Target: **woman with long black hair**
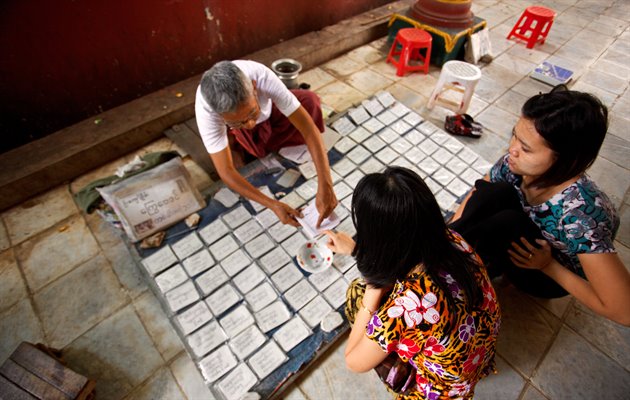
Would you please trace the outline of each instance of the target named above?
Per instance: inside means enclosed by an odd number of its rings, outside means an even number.
[[[352,199],[352,218],[357,231],[356,242],[347,234],[328,231],[329,247],[337,253],[354,255],[364,280],[356,280],[349,286],[346,314],[353,325],[345,353],[347,366],[353,371],[364,372],[376,367],[389,388],[397,393],[399,399],[413,399],[472,398],[475,384],[493,369],[496,342],[500,321],[500,314],[496,296],[481,260],[460,236],[447,228],[437,203],[428,187],[418,175],[408,169],[395,167],[380,173],[366,175],[357,185]]]

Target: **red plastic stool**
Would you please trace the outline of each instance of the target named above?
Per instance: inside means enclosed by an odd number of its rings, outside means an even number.
[[[508,40],[513,36],[525,40],[527,43],[526,47],[532,49],[538,40],[543,45],[556,16],[556,12],[548,8],[540,6],[532,6],[527,7],[507,37]],[[526,35],[529,31],[529,36]]]
[[[398,31],[388,55],[386,61],[391,63],[397,67],[396,75],[402,76],[407,72],[423,70],[427,74],[429,68],[432,42],[432,38],[430,34],[422,29],[414,28],[403,28]],[[418,65],[411,65],[410,63],[415,60],[420,60],[422,63]],[[425,55],[420,54],[422,49],[426,49]],[[397,60],[394,56],[399,56]]]

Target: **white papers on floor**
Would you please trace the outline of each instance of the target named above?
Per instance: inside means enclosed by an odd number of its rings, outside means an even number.
[[[303,145],[289,146],[279,149],[279,154],[283,157],[297,164],[302,164],[312,160],[311,156],[306,145],[302,144]]]
[[[239,200],[238,195],[228,188],[222,188],[216,192],[213,198],[218,201],[227,208],[229,208],[236,204]]]

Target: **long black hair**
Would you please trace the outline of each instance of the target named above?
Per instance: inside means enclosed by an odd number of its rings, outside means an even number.
[[[482,294],[473,273],[480,268],[471,257],[454,246],[437,202],[425,182],[413,171],[400,167],[389,167],[382,173],[369,174],[363,177],[356,186],[352,201],[352,218],[357,231],[356,244],[353,254],[357,261],[358,268],[368,284],[378,288],[392,286],[397,280],[401,280],[415,267],[420,264],[433,281],[445,292],[451,306],[454,300],[442,274],[448,272],[464,291],[467,308],[473,308],[481,303]]]
[[[536,95],[527,100],[521,109],[523,117],[533,122],[537,132],[542,136],[556,157],[551,167],[529,185],[540,187],[547,187],[559,184],[582,174],[595,160],[602,145],[607,131],[608,121],[608,109],[601,101],[591,94],[577,91],[568,90],[564,84],[555,87],[548,93]]]

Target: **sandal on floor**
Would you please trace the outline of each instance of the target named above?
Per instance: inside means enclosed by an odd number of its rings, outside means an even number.
[[[466,114],[456,114],[451,116],[447,116],[445,122],[445,130],[451,134],[461,136],[475,138],[477,139],[481,137],[481,133],[483,129],[483,125],[475,121],[470,115]]]

